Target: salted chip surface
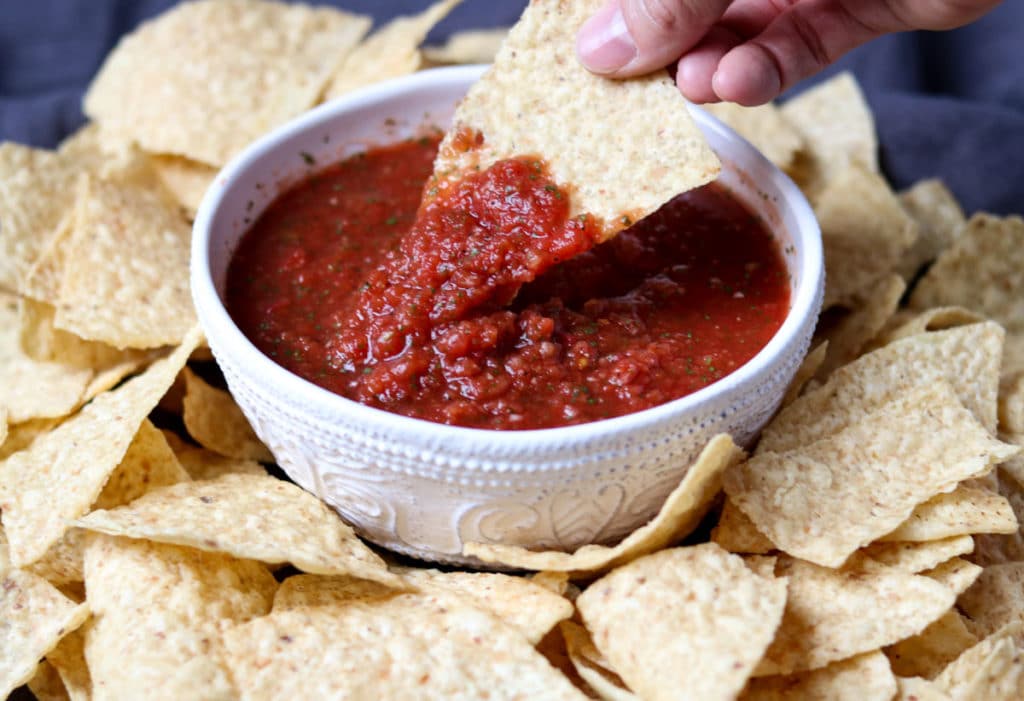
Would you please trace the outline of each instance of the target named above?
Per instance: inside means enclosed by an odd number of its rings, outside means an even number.
[[[980,313],[1002,324],[1008,332],[1016,334],[1024,331],[1024,219],[1018,216],[1001,218],[980,212],[971,218],[954,244],[942,254],[917,285],[910,299],[911,306],[918,309],[944,305],[959,305]]]
[[[143,373],[113,390],[100,395],[78,413],[48,433],[38,436],[26,450],[16,453],[0,464],[0,506],[3,522],[10,544],[12,562],[17,566],[24,566],[38,559],[63,536],[72,520],[85,514],[123,458],[140,425],[169,387],[202,336],[197,326],[187,334],[182,344],[167,357],[154,363]]]
[[[941,180],[932,178],[921,181],[898,195],[902,206],[919,225],[919,237],[905,255],[898,268],[898,272],[906,279],[911,279],[925,263],[932,261],[955,241],[966,221],[963,211],[953,194]]]
[[[427,46],[423,48],[422,53],[427,62],[435,64],[473,64],[493,62],[509,31],[509,27],[496,27],[485,29],[476,29],[454,32],[439,46]]]
[[[955,610],[950,610],[918,634],[886,648],[885,653],[889,659],[894,672],[903,677],[920,677],[931,679],[938,675],[946,666],[978,642],[978,638],[968,630],[961,615]]]
[[[399,586],[402,580],[388,571],[383,561],[361,542],[349,526],[315,496],[288,482],[271,477],[245,474],[228,474],[213,480],[187,482],[152,491],[127,506],[92,512],[75,523],[81,527],[105,533],[187,546],[273,564],[290,563],[304,571],[323,574],[346,574]]]
[[[808,160],[805,168],[810,171],[801,178],[801,183],[813,195],[823,187],[831,183],[852,163],[859,163],[873,172],[878,172],[878,146],[873,115],[854,76],[847,71],[809,89],[782,105],[782,114],[804,139]]]
[[[0,287],[12,291],[20,290],[32,266],[56,233],[65,214],[73,207],[75,195],[74,185],[80,171],[80,164],[76,159],[62,156],[55,152],[5,142],[0,144]]]
[[[581,700],[585,698],[559,671],[553,668],[516,629],[449,593],[434,592],[428,595],[404,594],[361,600],[345,600],[333,605],[278,610],[227,631],[224,636],[228,664],[243,699],[249,701],[292,698],[363,698],[424,699],[460,698]]]
[[[729,497],[776,546],[793,555],[824,566],[837,567],[859,548],[894,530],[911,515],[917,505],[941,492],[951,491],[960,481],[986,474],[994,465],[1019,451],[1017,447],[997,442],[958,401],[952,389],[943,382],[915,390],[897,398],[833,436],[784,453],[762,453],[726,472],[723,485]]]
[[[751,571],[740,558],[711,543],[690,547],[669,549],[638,559],[616,570],[589,586],[577,600],[577,606],[597,648],[605,655],[614,671],[643,699],[676,699],[683,689],[689,699],[728,698],[738,693],[771,641],[786,602],[786,581],[763,577]]]
[[[0,292],[0,406],[5,409],[8,421],[18,423],[38,418],[58,418],[71,413],[79,404],[93,376],[93,370],[46,361],[35,360],[24,352],[21,344],[19,303],[17,297]]]
[[[573,604],[569,600],[526,578],[496,573],[442,572],[437,570],[408,567],[396,568],[391,569],[414,587],[424,591],[438,590],[452,593],[465,601],[493,614],[521,632],[525,638],[535,645],[560,622],[571,617],[574,612]]]
[[[515,568],[569,572],[575,574],[593,573],[617,566],[678,541],[692,531],[707,512],[713,500],[720,490],[723,473],[742,458],[744,452],[734,444],[730,436],[721,434],[712,439],[704,449],[652,521],[632,533],[615,546],[586,545],[571,553],[553,551],[541,552],[528,550],[522,547],[480,543],[466,543],[463,551],[464,555],[476,557],[487,563],[498,563]]]
[[[824,385],[803,395],[777,415],[763,431],[757,452],[789,450],[837,433],[882,405],[918,386],[945,381],[952,386],[958,398],[990,433],[996,430],[996,399],[998,391],[1000,359],[1004,333],[997,323],[987,322],[904,338],[865,355],[833,372]]]
[[[950,609],[956,599],[952,591],[930,578],[890,568],[856,568],[830,569],[788,557],[780,557],[775,569],[776,576],[789,579],[785,612],[774,640],[756,671],[759,676],[782,674],[823,667],[828,664],[885,646],[919,633]]]
[[[85,339],[103,342],[118,348],[149,348],[178,343],[196,322],[188,285],[190,226],[160,192],[136,184],[86,177],[79,182],[78,201],[74,223],[64,251],[66,257],[54,324]]]
[[[190,435],[202,446],[227,457],[272,462],[274,457],[258,438],[241,410],[229,393],[209,385],[187,368],[184,372],[186,391],[183,402],[183,420]]]
[[[219,554],[143,541],[92,534],[85,550],[85,582],[94,619],[85,630],[84,652],[97,698],[198,699],[218,699],[238,697],[223,662],[219,635],[232,625],[268,613],[277,583],[264,565]]]
[[[841,318],[821,336],[828,342],[826,357],[814,377],[824,380],[836,369],[856,359],[871,340],[879,334],[896,311],[900,300],[906,289],[906,284],[898,275],[888,275],[880,280],[862,295],[857,295],[853,304],[853,308]]]
[[[57,645],[61,638],[81,625],[89,615],[89,607],[71,601],[45,580],[33,574],[18,570],[0,571],[0,694],[5,698],[16,688],[33,677],[38,661]]]
[[[785,170],[791,166],[797,154],[804,147],[804,139],[800,132],[783,116],[779,108],[772,103],[751,107],[725,102],[702,104],[701,108],[715,116],[750,142],[766,157],[780,168]]]
[[[211,0],[178,5],[122,39],[106,60],[85,96],[84,111],[107,131],[126,141],[134,141],[150,152],[183,156],[219,167],[255,138],[313,106],[334,70],[370,27],[370,19],[332,9],[257,0]]]
[[[442,20],[462,0],[442,0],[431,5],[417,15],[397,17],[371,34],[351,51],[333,76],[325,92],[324,100],[329,100],[365,86],[413,73],[421,67],[423,58],[418,48],[434,26]]]
[[[918,506],[907,520],[894,530],[878,540],[885,541],[931,541],[963,534],[984,533],[1014,533],[1019,525],[1012,507],[1006,498],[987,489],[968,485],[958,485],[951,493],[939,494]]]
[[[832,701],[890,701],[897,692],[897,682],[886,656],[877,650],[832,664],[816,670],[778,677],[764,677],[752,679],[738,699],[742,701],[787,701],[793,699],[828,699]]]
[[[822,192],[814,208],[821,228],[825,259],[826,285],[823,308],[851,303],[857,295],[866,291],[886,275],[894,271],[905,253],[917,238],[917,225],[903,209],[884,178],[856,161],[838,174]]]
[[[665,71],[634,79],[609,81],[587,71],[576,57],[575,38],[580,25],[601,7],[601,0],[533,0],[510,32],[491,68],[471,89],[459,106],[435,162],[435,175],[445,180],[504,159],[532,155],[545,161],[556,184],[570,191],[570,214],[598,217],[604,239],[654,211],[676,195],[711,181],[719,172],[721,166],[689,114],[686,103]],[[457,148],[465,132],[482,134],[483,143],[469,150]]]

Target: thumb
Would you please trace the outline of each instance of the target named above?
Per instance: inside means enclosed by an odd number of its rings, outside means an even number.
[[[584,66],[595,73],[611,77],[626,77],[646,74],[674,63],[682,54],[695,45],[721,17],[731,0],[609,0],[605,6],[583,24],[577,38],[577,53]]]

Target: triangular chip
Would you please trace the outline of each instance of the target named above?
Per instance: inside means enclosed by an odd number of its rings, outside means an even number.
[[[509,31],[509,27],[497,27],[489,29],[474,29],[455,32],[448,36],[443,45],[423,47],[422,53],[427,62],[433,64],[467,64],[492,63]]]
[[[940,331],[985,321],[985,317],[962,307],[950,306],[952,307],[936,307],[920,312],[907,309],[903,309],[894,314],[880,334],[871,344],[874,349],[905,337],[935,331]]]
[[[893,531],[878,539],[882,541],[931,541],[963,534],[988,533],[1014,533],[1017,529],[1017,521],[1011,505],[1006,498],[987,489],[966,485],[960,485],[950,493],[939,494],[916,507],[911,516]]]
[[[935,680],[937,686],[958,701],[1016,701],[1024,695],[1024,652],[1022,644],[1022,633],[1019,624],[1011,624],[994,633],[966,651],[939,674]]]
[[[214,167],[182,157],[170,156],[158,156],[153,159],[153,167],[162,183],[189,217],[194,217],[207,190],[213,182],[218,172]]]
[[[399,586],[402,580],[388,571],[384,562],[360,541],[350,527],[316,497],[291,483],[271,477],[229,473],[215,480],[183,483],[150,492],[129,505],[106,511],[95,511],[76,522],[77,526],[100,532],[187,546],[209,551],[230,553],[236,557],[276,564],[288,562],[307,572],[327,574],[345,574]]]
[[[916,676],[932,679],[961,654],[978,642],[978,638],[968,630],[961,616],[955,610],[951,610],[931,624],[920,633],[886,648],[885,652],[889,659],[894,671],[901,676],[907,677]]]
[[[961,594],[974,583],[982,571],[981,567],[962,558],[957,557],[949,560],[935,567],[920,573],[944,585],[957,595]]]
[[[574,668],[584,682],[588,685],[605,701],[636,701],[638,697],[626,688],[621,678],[607,666],[607,662],[594,645],[589,632],[581,626],[571,621],[564,621],[559,626],[567,648],[567,653]]]
[[[587,545],[572,553],[550,551],[536,552],[520,547],[495,544],[467,543],[463,551],[464,555],[476,557],[483,561],[523,569],[561,571],[585,575],[618,566],[677,541],[689,534],[705,514],[721,487],[721,478],[726,469],[737,462],[743,454],[728,435],[718,435],[710,441],[652,521],[632,533],[615,546]]]
[[[1018,216],[1001,218],[986,214],[976,214],[968,222],[954,245],[944,252],[917,285],[911,297],[911,306],[919,309],[945,305],[959,305],[983,314],[1004,325],[1009,333],[1024,332],[1024,221]]]
[[[429,595],[405,594],[358,600],[343,599],[317,607],[300,607],[278,610],[225,632],[226,659],[243,698],[254,701],[280,699],[375,698],[387,699],[438,698],[540,699],[581,701],[585,698],[563,675],[552,667],[517,630],[473,606],[466,605],[455,595],[436,592]]]
[[[435,164],[435,175],[449,179],[515,156],[533,156],[544,160],[556,185],[570,192],[570,214],[597,217],[604,239],[649,214],[676,195],[711,181],[719,171],[719,162],[688,113],[687,106],[670,77],[664,72],[617,82],[587,72],[576,56],[575,39],[579,26],[601,6],[601,0],[533,0],[511,30],[491,69],[474,85],[459,106]],[[459,148],[467,132],[480,133],[483,142],[468,150]]]
[[[437,590],[448,592],[460,597],[463,601],[489,612],[521,632],[525,638],[535,645],[557,624],[573,615],[574,607],[569,600],[525,578],[495,573],[443,572],[436,570],[412,567],[391,568],[415,588],[425,592]]]
[[[927,179],[919,182],[899,195],[902,206],[919,225],[919,236],[913,245],[905,254],[898,267],[899,274],[908,280],[912,279],[923,265],[933,260],[954,242],[966,220],[959,204],[947,187],[939,179]]]
[[[122,38],[103,65],[85,97],[84,111],[119,139],[136,142],[149,151],[183,156],[219,167],[255,138],[312,106],[334,70],[370,27],[368,18],[331,9],[256,0],[209,0],[181,4]]]
[[[822,192],[815,207],[821,230],[825,257],[826,287],[823,308],[851,303],[857,295],[865,292],[886,275],[894,271],[902,257],[917,238],[917,225],[906,213],[882,176],[856,162],[835,177],[834,181]]]
[[[909,337],[874,351],[835,371],[825,385],[807,393],[787,407],[764,429],[757,451],[782,452],[833,435],[884,404],[916,387],[944,380],[952,386],[958,398],[987,430],[994,433],[996,426],[996,402],[999,380],[999,364],[1004,333],[998,325],[988,322]]]
[[[66,257],[54,324],[85,339],[103,342],[118,348],[149,348],[178,343],[196,322],[188,282],[190,227],[177,210],[169,205],[163,194],[134,183],[85,178],[79,182],[78,203],[72,231],[64,251]]]
[[[786,602],[786,581],[763,577],[749,570],[742,560],[711,543],[667,550],[638,559],[608,574],[587,588],[576,603],[597,648],[605,655],[612,668],[641,699],[677,699],[679,691],[684,688],[690,698],[729,698],[739,692],[771,641]]]
[[[956,598],[948,588],[929,578],[892,569],[874,568],[867,570],[855,567],[836,570],[789,558],[779,558],[775,572],[777,576],[788,578],[788,597],[781,625],[758,670],[759,675],[789,674],[795,671],[813,669],[897,642],[920,632],[950,609]]]
[[[740,697],[740,701],[788,701],[794,699],[817,699],[835,701],[891,701],[897,690],[897,683],[886,656],[876,651],[867,653],[814,670],[781,677],[764,677],[752,679]]]
[[[61,638],[81,625],[89,615],[88,607],[69,600],[43,578],[17,569],[0,573],[0,666],[0,696],[7,697],[15,688],[28,681],[35,674],[37,662],[58,644]]]
[[[933,568],[948,560],[971,552],[973,548],[973,540],[970,535],[959,535],[942,539],[919,542],[876,542],[863,549],[861,553],[873,561],[887,567],[891,567],[913,573],[919,573]]]
[[[999,462],[1016,453],[1018,448],[995,441],[960,403],[946,383],[939,383],[907,393],[829,438],[782,453],[763,452],[725,473],[724,488],[731,499],[776,546],[793,555],[824,566],[837,567],[859,548],[894,530],[910,516],[916,506],[937,494],[952,490],[958,482],[985,474]]]
[[[227,457],[272,462],[274,457],[258,438],[239,407],[228,392],[210,386],[186,367],[184,372],[186,391],[183,403],[183,420],[190,435],[202,446]]]
[[[442,0],[433,4],[417,15],[397,17],[384,26],[376,30],[352,50],[338,69],[326,90],[324,99],[329,100],[368,85],[413,73],[421,67],[422,59],[419,47],[433,27],[445,17],[462,0]]]
[[[12,562],[17,566],[27,565],[38,559],[66,532],[70,521],[86,513],[125,454],[140,425],[173,381],[201,337],[200,329],[196,328],[187,334],[183,344],[167,357],[151,365],[145,372],[114,390],[100,395],[77,414],[52,431],[38,437],[29,448],[13,455],[0,465],[0,507],[4,526],[10,541]]]
[[[92,534],[85,551],[85,581],[94,618],[85,630],[85,656],[94,687],[108,698],[184,699],[221,699],[238,697],[222,660],[220,633],[231,626],[269,612],[276,582],[264,565],[192,549]]]

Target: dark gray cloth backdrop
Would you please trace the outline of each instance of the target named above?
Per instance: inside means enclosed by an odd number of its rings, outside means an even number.
[[[851,68],[861,81],[877,117],[884,167],[896,187],[905,187],[921,177],[941,176],[961,199],[968,212],[983,208],[1001,213],[1024,212],[1024,1],[1009,0],[972,26],[946,33],[914,33],[887,37],[850,54],[835,68]],[[143,20],[174,4],[173,0],[0,0],[0,138],[49,147],[81,123],[80,97],[89,80],[119,36]],[[525,4],[522,0],[466,0],[431,36],[436,40],[457,29],[506,25],[512,22]],[[328,0],[332,4],[374,15],[378,21],[420,9],[426,0]]]

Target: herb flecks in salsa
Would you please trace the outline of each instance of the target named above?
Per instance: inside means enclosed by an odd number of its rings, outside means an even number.
[[[456,425],[504,429],[537,428],[580,423],[637,411],[689,394],[725,376],[754,356],[779,328],[788,308],[788,283],[780,253],[764,225],[722,189],[714,185],[683,195],[607,243],[594,247],[598,223],[569,217],[568,198],[548,177],[541,163],[528,158],[503,161],[431,197],[417,210],[438,140],[420,139],[367,152],[328,169],[280,196],[245,236],[228,273],[229,312],[255,344],[289,370],[344,396],[393,412]]]

